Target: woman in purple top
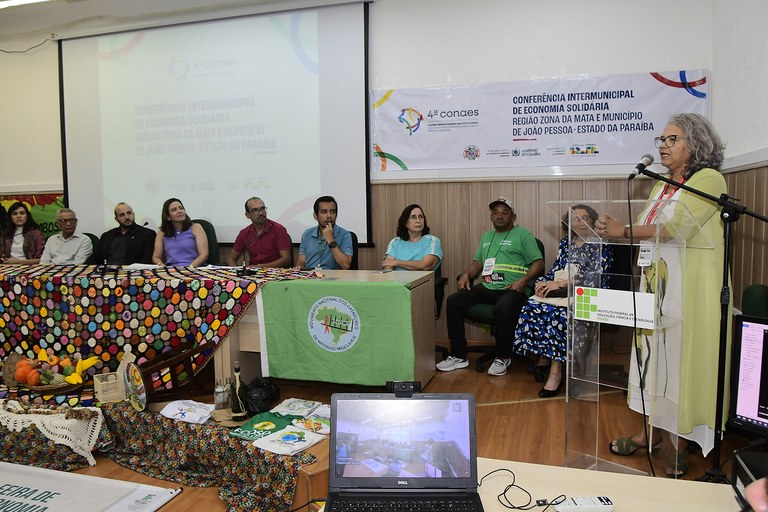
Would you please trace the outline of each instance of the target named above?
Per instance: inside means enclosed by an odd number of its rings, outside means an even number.
[[[5,263],[30,264],[38,264],[44,248],[44,240],[37,224],[25,204],[21,202],[14,202],[8,210],[8,223],[0,237],[4,240],[0,250],[0,262]]]
[[[162,212],[162,222],[156,238],[152,262],[159,265],[178,266],[189,266],[196,267],[206,263],[208,259],[208,243],[206,233],[200,225],[192,222],[180,200],[176,198],[170,198],[164,202]]]

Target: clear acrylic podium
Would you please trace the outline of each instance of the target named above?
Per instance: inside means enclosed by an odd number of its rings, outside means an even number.
[[[680,345],[684,304],[682,278],[685,274],[686,248],[694,247],[690,241],[701,229],[683,203],[675,201],[595,201],[575,200],[546,203],[558,222],[568,223],[569,246],[595,244],[598,259],[606,243],[614,255],[614,265],[607,271],[601,271],[600,261],[591,266],[589,278],[569,260],[565,466],[578,468],[641,474],[647,473],[621,464],[623,458],[610,453],[608,444],[617,437],[633,435],[640,429],[639,413],[643,410],[648,422],[649,446],[659,445],[661,454],[677,445],[679,399]],[[631,208],[632,222],[636,226],[652,209],[657,227],[653,237],[634,241],[633,246],[628,239],[604,239],[591,229],[586,237],[570,229],[574,218],[571,208],[578,205],[588,205],[600,214],[609,213],[623,224],[630,224],[628,208]],[[629,430],[614,421],[605,405],[611,403],[638,411],[638,419]],[[712,240],[697,244],[696,248],[713,249]],[[662,456],[659,460],[662,475],[668,457]],[[640,393],[641,376],[644,391]],[[601,272],[596,280],[594,272]]]

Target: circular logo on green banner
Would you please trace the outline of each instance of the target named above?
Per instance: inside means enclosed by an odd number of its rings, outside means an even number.
[[[310,308],[307,321],[307,326],[311,336],[318,346],[329,352],[343,352],[350,349],[358,340],[360,333],[360,320],[357,312],[350,303],[342,298],[329,296],[317,300]]]

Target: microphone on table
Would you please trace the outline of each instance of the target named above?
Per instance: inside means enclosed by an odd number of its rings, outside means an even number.
[[[628,180],[632,180],[639,174],[643,173],[644,170],[654,162],[654,158],[651,154],[647,154],[642,157],[640,161],[631,172],[628,177]]]

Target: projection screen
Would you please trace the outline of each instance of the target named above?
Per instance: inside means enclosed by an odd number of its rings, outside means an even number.
[[[285,225],[296,243],[305,228],[313,226],[312,204],[319,195],[335,195],[339,205],[338,224],[357,233],[361,243],[369,241],[366,154],[365,12],[361,3],[210,21],[62,41],[62,87],[65,146],[65,187],[68,203],[78,214],[80,230],[99,234],[115,225],[113,207],[122,200],[135,208],[137,223],[159,226],[162,203],[169,197],[181,198],[191,218],[206,218],[215,225],[219,242],[233,242],[238,232],[250,222],[244,216],[244,201],[253,195],[264,199],[270,218]]]

